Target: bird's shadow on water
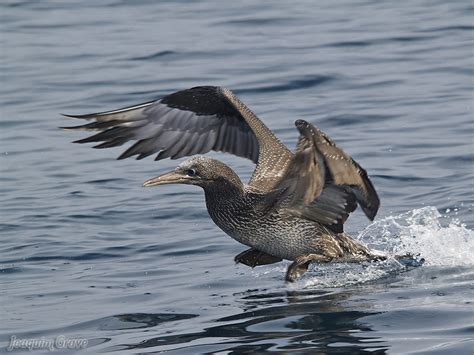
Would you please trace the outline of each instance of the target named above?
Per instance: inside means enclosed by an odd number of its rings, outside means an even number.
[[[232,353],[253,353],[261,351],[281,351],[285,352],[300,351],[316,351],[324,353],[342,349],[345,353],[385,353],[389,346],[377,337],[371,337],[366,334],[372,330],[364,321],[364,317],[380,313],[370,310],[370,305],[364,305],[364,310],[354,310],[351,306],[343,304],[356,293],[362,293],[355,289],[347,291],[335,290],[283,290],[270,292],[263,290],[250,290],[232,295],[243,312],[212,320],[209,324],[214,325],[198,331],[176,334],[166,334],[141,340],[137,342],[112,346],[103,350],[108,351],[130,350],[142,352],[167,350],[171,351],[175,350],[181,353],[212,353],[220,351]],[[118,322],[137,322],[143,325],[143,314],[135,316],[129,314],[116,316]],[[364,332],[364,336],[357,336]]]

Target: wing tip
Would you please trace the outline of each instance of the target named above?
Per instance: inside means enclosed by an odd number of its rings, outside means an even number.
[[[60,113],[63,117],[79,119],[91,119],[97,116],[97,114],[89,114],[79,115],[75,115]]]
[[[88,130],[86,125],[80,125],[76,126],[62,126],[57,128],[62,129],[66,131],[71,131]]]
[[[88,118],[84,116],[90,116],[88,115],[74,115],[62,113],[60,113],[60,115],[67,118],[80,119],[88,119]],[[77,130],[82,128],[84,126],[80,125],[78,126],[63,126],[59,127],[60,129],[67,130]]]
[[[92,142],[88,140],[89,137],[86,138],[81,139],[77,140],[71,142],[77,144],[82,144]]]
[[[370,199],[365,198],[363,199],[356,195],[357,201],[362,209],[364,213],[370,221],[374,220],[378,212],[380,205],[380,200],[377,195],[375,191],[376,190],[372,190],[373,194],[372,192]]]
[[[294,122],[296,128],[297,128],[301,135],[307,135],[308,131],[311,129],[312,125],[308,122],[304,120],[300,119],[299,119]]]
[[[57,128],[60,129],[65,130],[67,131],[72,130],[76,129],[74,128],[78,126],[61,126]]]
[[[127,149],[119,155],[116,159],[117,160],[123,160],[133,156],[139,154],[139,153],[133,151],[133,145]],[[138,160],[138,157],[137,158]]]
[[[364,212],[369,219],[369,220],[373,221],[378,212],[380,205],[380,199],[374,187],[365,170],[361,168],[365,176],[363,176],[363,180],[365,184],[364,202],[362,206],[361,201],[359,201]]]
[[[378,212],[379,208],[379,204],[374,205],[376,206],[361,206],[365,214],[370,221],[373,221],[375,218]]]
[[[302,119],[299,119],[294,122],[296,123],[294,123],[297,128],[302,127],[308,127],[309,125],[310,124],[306,121]]]

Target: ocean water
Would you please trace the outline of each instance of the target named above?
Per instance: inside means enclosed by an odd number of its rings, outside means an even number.
[[[85,353],[151,353],[165,351],[174,354],[218,353],[233,354],[264,352],[307,353],[473,354],[474,345],[474,168],[473,71],[474,67],[473,6],[472,1],[254,1],[227,2],[207,0],[199,1],[21,1],[5,0],[0,3],[0,188],[2,201],[0,207],[0,352],[7,351],[11,339],[86,339]],[[188,186],[140,187],[143,181],[175,167],[178,161],[115,160],[123,149],[96,150],[69,143],[85,135],[58,129],[71,123],[59,113],[79,114],[107,110],[153,100],[171,92],[198,85],[217,85],[231,88],[292,149],[298,136],[292,122],[302,117],[323,129],[367,170],[382,200],[381,210],[372,224],[359,211],[353,214],[345,227],[354,237],[391,254],[408,252],[426,259],[422,267],[405,269],[393,261],[369,265],[316,265],[299,281],[290,285],[283,283],[287,262],[252,269],[233,263],[233,256],[245,249],[218,229],[207,216],[202,190]],[[213,153],[235,169],[245,181],[254,169],[251,162],[229,155]],[[72,353],[58,343],[56,353]]]

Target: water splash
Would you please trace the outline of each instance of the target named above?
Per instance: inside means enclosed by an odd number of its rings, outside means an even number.
[[[425,265],[451,266],[474,265],[474,233],[457,219],[451,219],[445,227],[441,222],[442,215],[436,208],[429,206],[407,212],[397,216],[389,216],[370,225],[356,237],[373,248],[385,251],[391,255],[413,254],[425,259]]]
[[[395,260],[395,255],[401,255],[412,254],[417,260],[425,259],[424,266],[463,266],[474,265],[474,233],[458,220],[454,218],[447,221],[447,225],[443,225],[440,219],[450,216],[444,216],[434,207],[423,207],[395,216],[390,216],[372,223],[355,238],[374,248],[385,253],[390,257],[386,261],[374,263],[314,265],[302,279],[289,287],[303,288],[312,287],[339,287],[363,283],[383,278],[389,275],[407,270],[406,266]]]

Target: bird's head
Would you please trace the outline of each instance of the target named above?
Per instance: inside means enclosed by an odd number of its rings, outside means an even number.
[[[215,159],[201,156],[196,156],[185,161],[178,166],[174,170],[153,178],[146,180],[143,185],[146,187],[169,184],[183,184],[196,185],[205,188],[216,187],[220,186],[224,188],[227,186],[234,186],[238,188],[242,188],[242,184],[241,181],[235,172],[229,167],[223,163]]]

